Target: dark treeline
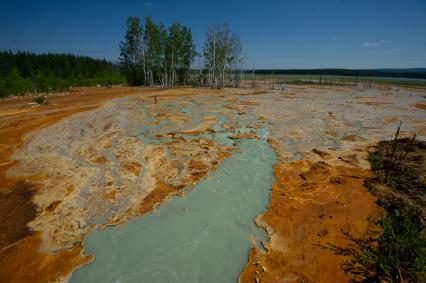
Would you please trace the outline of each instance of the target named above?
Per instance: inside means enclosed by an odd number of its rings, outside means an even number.
[[[409,78],[422,79],[426,79],[426,69],[419,68],[417,69],[357,69],[333,69],[328,69],[263,69],[255,70],[255,74],[277,74],[300,75],[315,75],[350,76],[384,77]]]
[[[174,23],[167,27],[162,22],[156,23],[148,15],[142,23],[138,17],[129,17],[127,21],[127,28],[124,38],[120,44],[120,51],[119,64],[115,65],[105,60],[94,59],[89,57],[66,54],[37,54],[26,52],[16,52],[6,51],[0,52],[0,98],[12,95],[23,95],[29,93],[41,93],[62,91],[75,86],[109,85],[126,83],[130,85],[163,86],[188,85],[208,86],[218,88],[226,86],[238,87],[243,77],[243,66],[244,62],[241,43],[239,38],[236,34],[232,33],[226,24],[212,25],[206,33],[206,38],[202,54],[197,53],[190,28],[179,23]],[[199,58],[198,66],[193,66],[195,58]]]
[[[65,54],[37,54],[26,52],[17,52],[5,51],[0,53],[0,97],[12,95],[22,95],[28,93],[40,93],[54,91],[61,91],[73,86],[110,85],[124,83],[126,79],[113,64],[104,60],[99,60],[84,56],[80,56]]]

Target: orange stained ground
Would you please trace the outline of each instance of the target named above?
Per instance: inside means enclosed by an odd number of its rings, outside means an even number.
[[[266,227],[272,238],[267,252],[257,249],[251,249],[248,263],[240,278],[240,282],[348,282],[349,278],[342,270],[340,265],[346,257],[338,255],[331,249],[332,245],[339,247],[349,247],[350,241],[343,233],[348,231],[351,236],[360,236],[365,233],[369,224],[368,218],[379,212],[375,199],[366,189],[363,185],[364,179],[371,175],[369,170],[329,165],[323,162],[300,161],[293,163],[280,163],[275,166],[275,172],[276,182],[273,186],[269,209],[259,219],[260,224]]]
[[[108,100],[146,91],[138,88],[119,87],[107,88],[84,88],[74,89],[71,94],[62,96],[50,96],[48,105],[36,106],[29,104],[34,101],[35,97],[29,97],[0,101],[0,221],[0,282],[49,282],[67,275],[69,271],[91,259],[81,255],[82,245],[66,251],[53,254],[46,254],[38,251],[41,244],[40,234],[29,231],[27,224],[37,215],[37,207],[33,204],[32,197],[39,188],[25,180],[18,177],[7,176],[6,172],[17,163],[12,155],[23,146],[25,135],[33,131],[47,126],[73,114],[97,108]]]

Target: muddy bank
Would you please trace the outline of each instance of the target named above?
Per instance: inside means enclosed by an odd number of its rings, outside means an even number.
[[[330,244],[341,246],[349,246],[350,241],[342,232],[346,232],[356,236],[361,236],[367,229],[369,223],[368,218],[378,212],[374,197],[363,186],[364,180],[371,175],[369,170],[330,165],[324,162],[301,161],[293,163],[281,163],[275,166],[276,182],[273,186],[269,210],[256,219],[257,223],[266,229],[271,239],[266,246],[268,252],[258,249],[251,249],[249,261],[240,279],[241,282],[252,282],[257,278],[262,282],[344,282],[350,279],[341,269],[340,264],[344,258],[333,251]]]
[[[240,282],[346,282],[353,278],[351,274],[346,275],[341,266],[344,260],[350,257],[335,253],[334,247],[338,246],[343,249],[353,244],[345,232],[355,237],[360,237],[367,233],[370,223],[368,218],[380,215],[381,208],[375,203],[376,199],[364,186],[364,181],[372,175],[367,157],[371,146],[381,139],[392,139],[399,121],[403,120],[403,136],[417,132],[421,139],[425,139],[426,116],[421,106],[424,101],[424,90],[420,90],[389,88],[384,91],[375,89],[369,90],[342,89],[338,88],[323,89],[310,87],[298,87],[297,91],[291,90],[281,95],[264,96],[260,94],[252,99],[261,104],[250,110],[261,116],[272,124],[271,142],[279,153],[282,162],[275,167],[276,183],[273,188],[269,210],[257,218],[257,223],[266,229],[271,239],[265,245],[267,250],[251,249],[248,263],[240,277]]]
[[[264,211],[268,205],[270,185],[274,182],[272,168],[276,158],[273,150],[266,141],[258,139],[241,139],[236,142],[239,150],[225,160],[219,168],[192,188],[185,188],[185,196],[172,198],[167,202],[158,206],[155,211],[142,217],[133,219],[122,225],[94,231],[85,239],[85,252],[97,256],[94,262],[75,271],[72,276],[70,282],[111,282],[118,281],[131,283],[144,281],[153,283],[172,282],[236,282],[240,272],[247,260],[246,256],[253,243],[266,239],[265,233],[253,221],[256,215]]]
[[[4,194],[2,206],[8,205],[17,209],[15,214],[20,216],[22,221],[14,221],[6,214],[2,237],[4,245],[2,261],[14,260],[16,264],[6,268],[6,263],[0,270],[1,277],[11,282],[18,282],[27,277],[32,282],[43,282],[44,277],[59,280],[66,280],[72,270],[83,264],[92,261],[92,257],[82,255],[82,239],[95,227],[126,222],[130,218],[148,212],[172,194],[178,194],[183,187],[194,184],[218,167],[223,159],[231,155],[233,141],[219,138],[217,143],[208,137],[212,127],[219,131],[215,126],[218,121],[222,124],[226,120],[228,125],[235,124],[233,111],[221,110],[222,104],[209,103],[216,97],[207,96],[218,92],[208,90],[198,95],[198,90],[156,90],[158,104],[153,104],[152,91],[130,88],[127,92],[120,88],[116,93],[106,89],[104,96],[94,97],[86,93],[81,95],[80,100],[73,96],[55,97],[47,107],[25,108],[16,100],[17,110],[9,109],[3,113],[3,122],[12,130],[17,127],[13,120],[17,118],[28,124],[36,122],[19,136],[5,132],[10,139],[25,139],[24,150],[18,151],[10,150],[9,160],[20,160],[9,162],[5,158],[3,163],[10,165],[3,171],[5,180],[25,180],[33,190]],[[33,119],[50,115],[51,119],[47,121]],[[34,267],[47,265],[46,261],[50,261],[48,269]],[[2,188],[5,192],[12,192],[11,186]],[[208,111],[218,116],[208,119]],[[97,89],[87,89],[94,92],[103,93]],[[135,94],[131,97],[119,98],[130,94]],[[73,116],[61,120],[67,114]],[[75,114],[85,110],[93,110],[83,113]],[[181,112],[185,107],[189,113]],[[23,257],[25,252],[32,256]],[[31,278],[27,276],[29,272],[33,274]]]
[[[64,276],[69,268],[79,265],[86,260],[81,258],[81,247],[77,246],[68,251],[54,254],[45,254],[39,252],[42,242],[41,233],[34,233],[28,225],[30,221],[34,220],[40,212],[39,208],[33,201],[34,196],[43,188],[27,178],[17,175],[6,174],[19,164],[13,155],[21,149],[25,141],[25,135],[58,122],[67,117],[76,113],[97,108],[110,99],[142,92],[135,88],[115,87],[110,89],[98,88],[80,88],[67,95],[49,97],[50,104],[46,106],[33,106],[29,104],[35,98],[12,99],[0,102],[0,133],[2,137],[0,143],[0,278],[9,282],[47,282]]]

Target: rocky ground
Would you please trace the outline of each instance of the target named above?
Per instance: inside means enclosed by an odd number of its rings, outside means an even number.
[[[219,124],[228,130],[244,128],[248,131],[235,131],[235,136],[267,138],[277,152],[279,160],[275,167],[276,182],[273,186],[269,210],[257,218],[256,222],[267,230],[270,240],[263,249],[251,249],[249,260],[240,278],[240,282],[346,281],[350,279],[339,267],[344,258],[327,248],[328,244],[344,245],[349,243],[341,231],[348,231],[355,235],[363,234],[369,225],[368,218],[379,211],[374,198],[363,186],[363,181],[371,174],[367,160],[368,148],[380,140],[391,138],[401,120],[402,136],[417,133],[419,139],[426,139],[426,90],[389,86],[378,89],[359,89],[310,86],[293,86],[284,91],[184,89],[153,90],[132,88],[83,89],[76,93],[50,99],[49,106],[30,107],[25,100],[0,102],[0,120],[2,136],[7,137],[0,141],[1,150],[0,276],[10,282],[46,282],[66,279],[72,270],[93,259],[82,254],[84,237],[94,228],[123,222],[130,218],[147,212],[171,194],[178,194],[183,187],[194,184],[220,165],[220,161],[232,154],[235,148],[228,140],[221,141]],[[268,132],[258,132],[257,128],[267,128]]]

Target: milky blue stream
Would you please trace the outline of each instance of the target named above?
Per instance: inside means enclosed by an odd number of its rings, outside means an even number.
[[[88,236],[85,242],[85,253],[97,256],[94,262],[75,271],[70,282],[146,282],[150,283],[163,282],[180,282],[184,283],[197,282],[237,282],[238,277],[247,261],[249,249],[253,246],[253,238],[264,240],[266,236],[262,229],[256,227],[254,221],[255,217],[265,211],[269,202],[270,192],[274,180],[273,165],[276,161],[276,156],[272,148],[266,141],[258,139],[236,141],[240,151],[224,161],[219,168],[208,177],[187,191],[187,195],[180,197],[174,197],[169,201],[157,207],[154,212],[132,220],[126,224],[95,231]]]

